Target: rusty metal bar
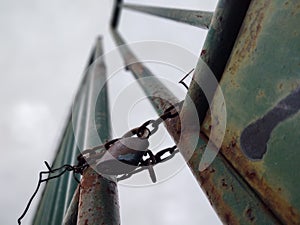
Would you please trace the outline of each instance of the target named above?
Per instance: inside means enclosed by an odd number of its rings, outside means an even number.
[[[91,168],[88,168],[84,171],[81,183],[78,213],[78,218],[77,225],[111,224],[115,225],[120,224],[120,220],[118,198],[117,183],[109,180],[108,180],[100,175]],[[99,84],[106,82],[106,71],[103,60],[102,58],[94,62],[92,68],[89,72],[90,76],[89,79],[87,101],[88,103],[86,115],[86,123],[84,148],[87,148],[94,145],[97,141],[95,136],[91,132],[91,126],[96,125],[98,131],[101,135],[101,139],[110,139],[110,124],[107,94],[107,86],[104,85],[99,95],[99,99],[98,104],[94,105],[93,104],[98,96],[94,94],[99,91]],[[103,54],[102,49],[102,40],[100,37],[97,41],[96,46],[95,60]],[[95,116],[93,112],[96,111],[96,118]],[[96,124],[93,124],[94,118]]]
[[[79,200],[80,186],[78,185],[75,191],[68,208],[65,214],[62,224],[65,225],[75,225],[77,224],[78,208]]]
[[[180,9],[174,8],[156,7],[140,5],[132,4],[122,4],[123,8],[152,15],[184,23],[205,29],[209,29],[209,28],[213,14],[213,12],[194,10]]]
[[[165,109],[169,108],[173,104],[178,103],[179,101],[174,94],[169,91],[166,86],[159,81],[152,73],[152,72],[141,63],[139,61],[125,43],[125,42],[117,30],[111,30],[114,39],[117,45],[122,47],[119,48],[120,51],[127,69],[130,70],[141,86],[146,87],[153,87],[151,88],[144,88],[143,90],[153,106],[157,110],[158,114],[162,114]]]

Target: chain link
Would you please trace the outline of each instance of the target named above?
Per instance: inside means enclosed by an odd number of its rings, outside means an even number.
[[[183,102],[178,102],[180,103],[176,103],[165,110],[166,111],[155,120],[149,120],[144,123],[140,126],[132,129],[125,133],[121,138],[117,138],[109,141],[102,145],[94,147],[94,148],[84,150],[77,158],[78,160],[78,165],[76,166],[81,166],[85,164],[89,164],[85,161],[88,159],[89,163],[91,163],[95,160],[100,158],[104,153],[102,152],[97,153],[96,151],[100,149],[103,149],[108,150],[110,147],[112,145],[117,141],[123,138],[131,137],[135,135],[140,138],[147,139],[149,139],[151,135],[152,135],[158,131],[159,127],[159,125],[168,119],[171,119],[179,115],[179,112],[182,106]],[[176,110],[176,108],[177,107],[180,109]],[[171,112],[174,111],[175,109],[175,112]],[[147,128],[150,127],[152,128]]]

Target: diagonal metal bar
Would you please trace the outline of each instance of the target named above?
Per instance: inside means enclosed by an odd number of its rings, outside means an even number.
[[[179,9],[173,8],[157,7],[140,5],[132,4],[122,4],[123,9],[129,9],[135,11],[144,13],[164,18],[184,23],[205,29],[209,29],[209,28],[213,14],[213,12],[195,10]]]
[[[145,87],[143,90],[153,106],[160,115],[168,108],[173,104],[178,103],[179,101],[174,94],[169,91],[166,86],[162,83],[153,75],[151,71],[140,62],[127,45],[117,30],[111,30],[113,38],[119,47],[122,56],[127,69],[131,71],[141,86]],[[147,87],[153,87],[151,88],[146,88]]]
[[[100,175],[91,168],[88,168],[84,171],[81,183],[78,212],[78,218],[77,225],[98,224],[110,224],[115,225],[120,224],[120,220],[118,198],[117,183],[109,180],[108,180]],[[86,103],[87,101],[86,116],[86,120],[84,148],[89,148],[97,143],[97,137],[91,131],[93,126],[96,126],[101,139],[110,139],[110,122],[107,96],[106,73],[106,69],[102,58],[95,60],[103,54],[102,47],[102,38],[97,39],[94,63],[89,71],[88,85]],[[99,94],[99,97],[95,94],[99,92],[99,84],[105,84]],[[94,98],[98,97],[98,101]],[[96,102],[96,106],[92,104]]]
[[[127,69],[131,71],[133,75],[137,80],[153,107],[156,111],[158,115],[162,114],[171,106],[179,102],[179,101],[173,93],[169,91],[167,87],[163,84],[154,76],[150,70],[141,63],[127,45],[117,30],[111,29],[112,35],[116,43],[119,47],[120,52],[125,64]],[[180,132],[177,132],[177,129],[179,129],[178,124],[173,122],[173,120],[165,120],[166,128],[171,135],[171,136],[176,137],[175,140],[179,138]]]

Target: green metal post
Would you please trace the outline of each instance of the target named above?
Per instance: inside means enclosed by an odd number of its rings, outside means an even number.
[[[300,144],[299,133],[300,121],[299,107],[300,61],[299,57],[300,47],[299,35],[300,31],[300,5],[299,1],[277,1],[252,0],[247,12],[221,79],[220,84],[226,101],[227,119],[226,131],[222,146],[221,152],[236,170],[255,191],[259,197],[276,216],[285,224],[300,224],[300,194],[299,190],[300,178],[300,155],[298,149]],[[210,117],[208,113],[202,126],[202,130],[207,136],[210,132]],[[241,4],[237,0],[234,4]],[[222,30],[226,31],[226,27]]]
[[[231,53],[233,47],[251,0],[240,1],[236,0],[231,1],[225,0],[219,0],[218,4],[214,13],[211,26],[209,30],[203,47],[201,53],[201,62],[198,64],[201,65],[203,60],[208,66],[212,71],[217,81],[221,79],[224,70]],[[199,119],[201,125],[203,121],[209,108],[208,101],[205,95],[200,87],[192,80],[189,90],[195,89],[194,93],[197,97],[192,96],[194,103],[197,108]],[[193,95],[190,92],[189,95]]]
[[[117,185],[115,181],[108,180],[100,175],[91,168],[88,168],[84,171],[81,183],[78,212],[78,219],[77,224],[80,225],[109,224],[116,225],[120,224],[118,197]],[[97,142],[94,135],[90,131],[91,126],[97,125],[96,126],[102,140],[110,139],[110,123],[107,93],[107,85],[104,85],[98,97],[95,93],[99,92],[99,84],[102,84],[106,82],[106,71],[103,60],[102,58],[98,59],[103,53],[102,48],[102,40],[100,37],[97,41],[96,46],[95,60],[91,70],[89,72],[90,76],[88,82],[89,82],[87,100],[88,103],[86,115],[86,123],[84,148],[88,148],[92,146]],[[95,107],[91,104],[95,101],[95,96],[98,100]],[[96,113],[94,114],[94,109]]]
[[[144,13],[164,18],[184,23],[198,27],[204,29],[208,29],[210,25],[213,14],[213,12],[212,12],[193,10],[180,9],[172,8],[156,7],[139,5],[133,4],[124,4],[121,6],[125,9],[129,9],[135,11]]]

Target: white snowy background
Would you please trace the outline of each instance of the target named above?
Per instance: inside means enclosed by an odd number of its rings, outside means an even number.
[[[36,186],[39,171],[44,169],[43,160],[52,161],[63,128],[75,94],[82,77],[82,73],[95,38],[99,35],[103,35],[105,53],[116,47],[108,31],[113,2],[112,0],[90,0],[86,1],[72,0],[54,0],[50,1],[38,0],[17,1],[13,0],[0,0],[0,66],[1,70],[0,81],[0,100],[1,104],[0,127],[0,141],[1,145],[0,172],[1,185],[0,200],[0,225],[13,225],[22,212],[29,198]],[[187,224],[191,225],[208,224],[222,224],[219,220],[202,191],[187,168],[183,168],[177,175],[163,183],[143,188],[132,188],[120,185],[119,189],[122,225],[154,225],[162,224],[166,225]],[[199,56],[206,34],[206,30],[147,15],[123,10],[120,26],[120,31],[128,42],[151,40],[167,41],[181,46]],[[185,1],[175,0],[159,0],[145,1],[137,0],[125,2],[143,4],[213,11],[216,5],[216,1],[206,0],[189,0]],[[128,73],[128,78],[117,79],[115,84],[110,84],[111,104],[113,108],[118,96],[114,95],[120,86],[125,86],[134,80]],[[30,224],[38,201],[36,198],[23,222],[24,225]],[[148,104],[143,120],[154,118],[157,116]],[[129,118],[128,127],[135,123],[135,116],[125,115]],[[166,79],[171,77],[166,73]],[[177,80],[180,76],[171,78]],[[114,129],[117,124],[113,123]]]

